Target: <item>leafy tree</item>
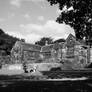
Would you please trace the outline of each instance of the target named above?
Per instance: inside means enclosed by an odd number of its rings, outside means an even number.
[[[57,39],[59,40],[55,40],[54,43],[56,43],[59,42],[57,43],[64,42],[65,42],[65,39]]]
[[[91,38],[92,40],[92,0],[46,0],[52,5],[58,4],[59,6],[60,11],[61,9],[61,15],[60,13],[59,17],[57,17],[56,21],[59,23],[63,23],[63,22],[69,25],[74,28],[76,37],[79,39],[83,39],[85,37],[86,40],[90,42],[92,41]]]
[[[4,32],[1,28],[0,30],[0,35],[3,34],[4,34]]]
[[[0,30],[0,51],[2,51],[2,50],[6,52],[7,55],[9,55],[11,50],[13,46],[17,40],[21,40],[17,38],[9,35],[5,33],[1,28]]]
[[[25,39],[21,39],[22,42],[25,42]]]
[[[40,39],[41,40],[34,43],[41,46],[43,46],[47,43],[48,44],[52,44],[53,43],[53,39],[49,37],[44,37]]]

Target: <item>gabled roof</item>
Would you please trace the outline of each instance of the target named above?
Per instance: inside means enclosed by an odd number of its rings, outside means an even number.
[[[17,41],[14,46],[14,47],[18,46],[17,47],[21,46],[23,50],[28,51],[28,50],[31,51],[40,51],[41,50],[41,46],[33,44],[25,43],[26,42]]]
[[[34,51],[40,51],[41,50],[41,46],[33,44],[23,43],[22,42],[22,46],[23,50],[27,50],[31,51],[29,50]]]
[[[11,50],[11,52],[16,48],[21,46],[21,41],[16,41]]]
[[[66,41],[70,39],[71,38],[76,40],[76,37],[70,33],[67,38]]]
[[[41,48],[41,52],[49,52],[53,49],[56,49],[54,50],[61,48],[62,48],[63,44],[64,43],[54,43],[56,44],[52,44],[45,46],[44,46]]]
[[[66,40],[64,44],[64,46],[68,46],[72,44],[69,42],[73,42],[71,43],[75,45],[79,45],[83,44],[79,41],[75,39],[77,38],[71,34],[70,33]]]

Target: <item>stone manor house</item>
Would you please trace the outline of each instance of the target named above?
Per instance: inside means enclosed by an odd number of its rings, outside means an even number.
[[[89,46],[86,46],[85,43],[80,41],[76,40],[76,36],[75,38],[72,34],[69,34],[69,35],[64,43],[60,42],[62,43],[57,43],[44,46],[39,46],[39,45],[24,43],[26,42],[17,41],[13,47],[11,51],[11,59],[13,63],[23,63],[25,62],[29,64],[30,63],[61,63],[63,64],[67,62],[68,63],[72,63],[76,68],[76,66],[80,66],[84,67],[88,64],[90,63],[91,59],[90,54],[90,50]]]

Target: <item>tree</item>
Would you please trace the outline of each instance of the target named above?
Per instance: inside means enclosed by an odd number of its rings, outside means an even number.
[[[25,39],[21,39],[22,42],[25,42]]]
[[[62,38],[62,39],[55,40],[54,43],[56,43],[59,42],[57,43],[64,42],[65,42],[65,39]]]
[[[61,15],[60,13],[59,17],[57,17],[56,21],[59,23],[63,23],[64,21],[64,23],[69,25],[74,28],[75,32],[76,38],[81,39],[83,39],[85,36],[85,39],[89,41],[90,42],[91,42],[92,36],[92,0],[46,0],[52,5],[58,4],[59,6],[60,11],[61,9]]]
[[[0,30],[0,48],[1,52],[2,50],[6,52],[7,55],[9,55],[12,48],[16,41],[21,40],[18,38],[14,37],[7,34],[1,29]]]
[[[44,37],[40,39],[41,40],[34,43],[41,46],[43,46],[47,43],[48,44],[52,44],[53,43],[53,39],[49,37]]]
[[[0,30],[0,35],[3,34],[4,34],[4,32],[1,28]]]

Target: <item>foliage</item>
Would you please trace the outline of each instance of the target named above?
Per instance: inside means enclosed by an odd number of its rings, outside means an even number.
[[[41,46],[43,46],[47,44],[45,43],[49,44],[52,44],[53,43],[53,39],[49,37],[44,37],[40,39],[41,40],[34,43]]]
[[[85,66],[85,68],[92,68],[92,63],[88,64],[90,65]]]
[[[11,64],[12,63],[9,55],[5,56],[0,56],[0,65],[9,64]]]
[[[1,28],[0,30],[0,35],[3,34],[4,34],[4,32]]]
[[[58,4],[59,6],[60,11],[61,9],[61,14],[58,16],[56,21],[59,23],[63,23],[63,22],[69,25],[74,28],[76,37],[79,39],[83,39],[85,36],[86,40],[89,40],[87,41],[91,42],[92,36],[92,0],[48,0],[46,1],[50,2],[51,5]]]
[[[55,40],[54,43],[66,42],[65,41],[65,39],[57,39],[59,40]]]
[[[11,50],[13,45],[14,45],[17,40],[20,40],[18,38],[14,37],[11,36],[7,34],[1,29],[0,30],[0,51],[3,50],[5,51],[8,56],[10,54],[10,50]]]
[[[25,42],[25,39],[19,39],[23,42]]]

